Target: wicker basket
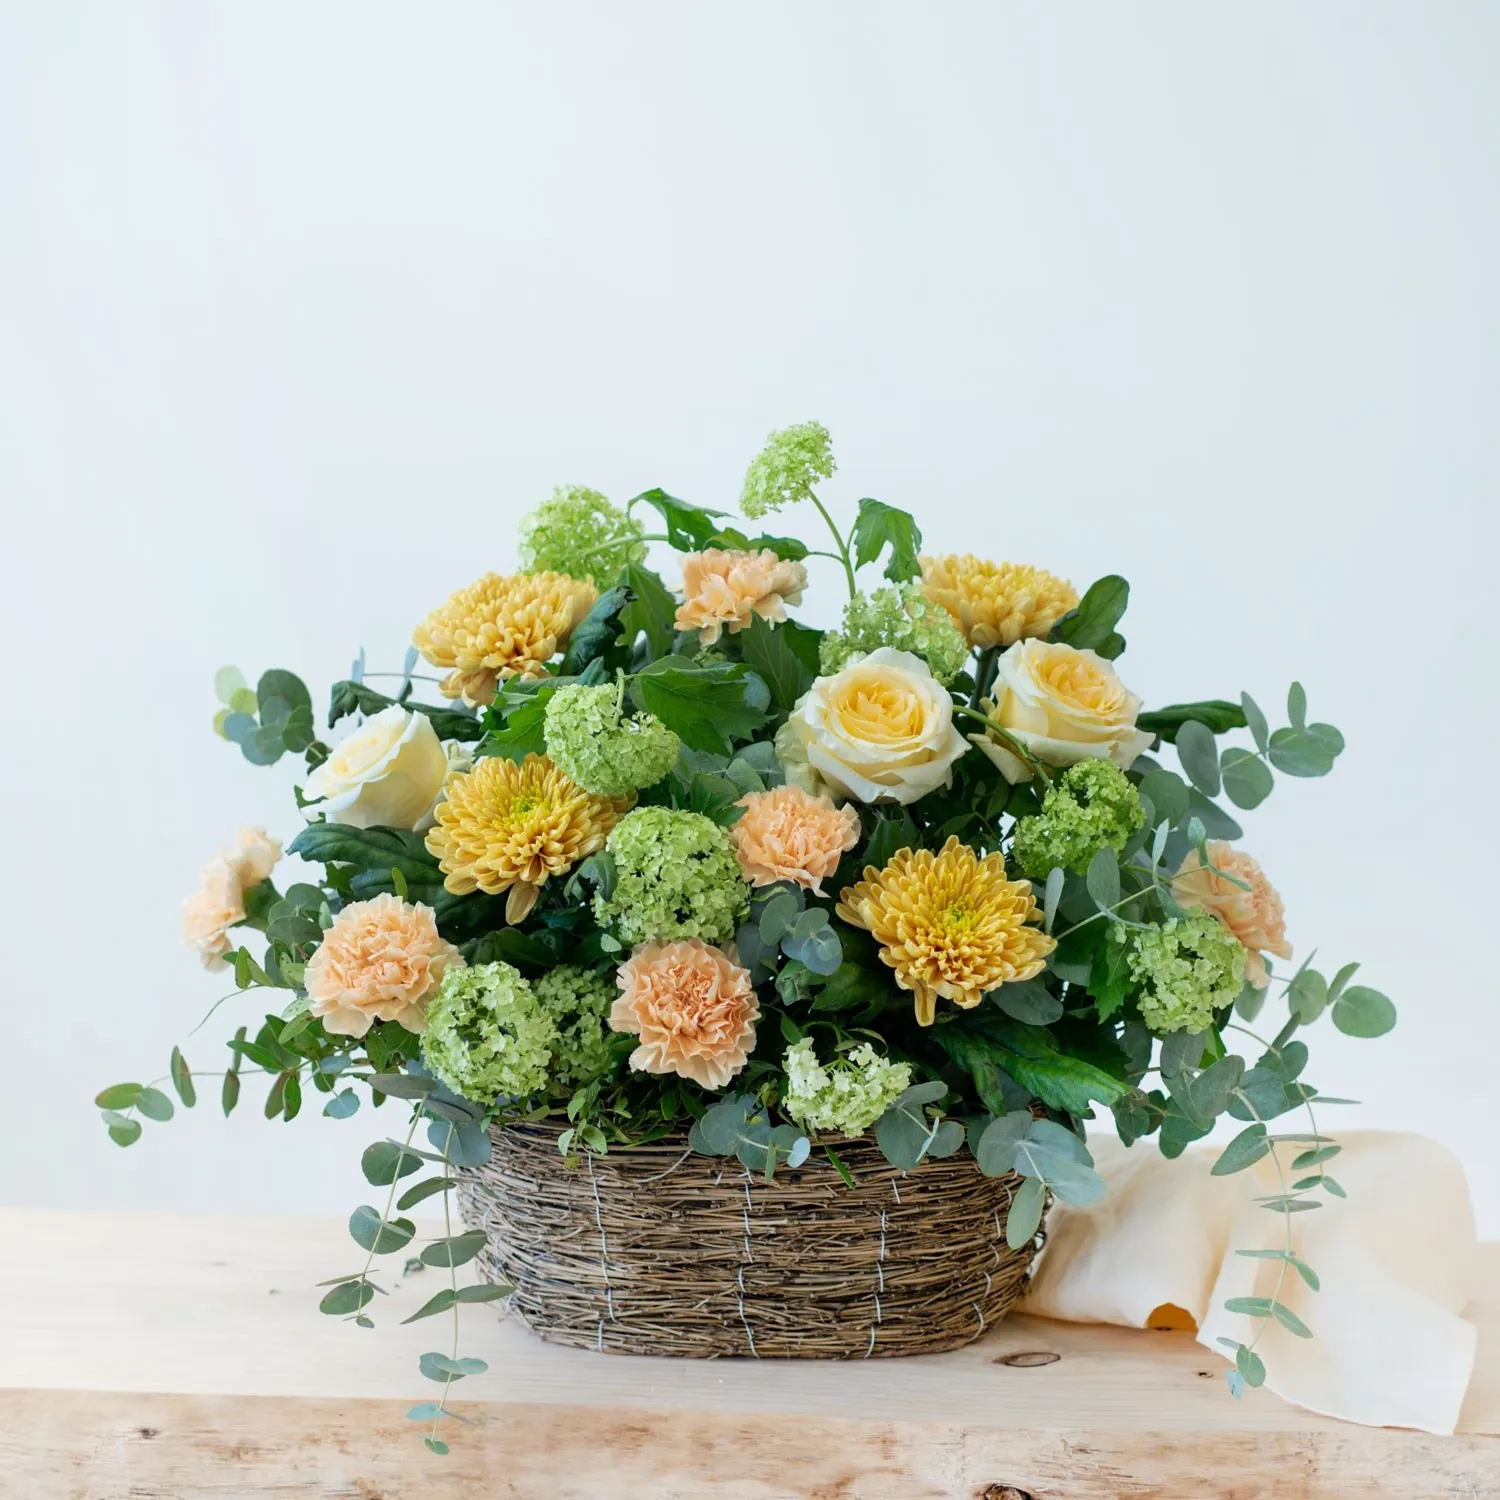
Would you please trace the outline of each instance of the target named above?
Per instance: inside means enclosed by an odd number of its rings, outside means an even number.
[[[872,1140],[844,1141],[836,1149],[858,1184],[851,1190],[822,1155],[768,1183],[733,1160],[692,1154],[682,1138],[622,1149],[568,1168],[559,1153],[557,1128],[532,1124],[492,1130],[493,1154],[487,1166],[459,1171],[463,1217],[490,1237],[477,1262],[487,1280],[516,1286],[510,1305],[535,1332],[548,1341],[614,1352],[664,1355],[846,1358],[935,1352],[968,1344],[1001,1318],[1023,1291],[1039,1239],[1018,1253],[1005,1244],[1006,1215],[1020,1177],[985,1178],[967,1153],[904,1173],[890,1166]]]

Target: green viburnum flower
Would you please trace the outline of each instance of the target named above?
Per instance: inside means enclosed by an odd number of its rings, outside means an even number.
[[[788,1116],[807,1129],[859,1136],[881,1117],[911,1082],[911,1066],[881,1057],[868,1042],[824,1065],[819,1063],[810,1037],[791,1045],[783,1058],[788,1087],[781,1103]]]
[[[422,1058],[431,1072],[456,1093],[474,1103],[488,1106],[500,1098],[525,1099],[544,1089],[557,1031],[526,979],[510,964],[494,962],[477,966],[449,968],[426,1011],[426,1029],[422,1035]]]
[[[558,1082],[579,1088],[605,1073],[614,1061],[607,1025],[607,1016],[619,990],[612,975],[565,964],[550,971],[533,983],[535,997],[556,1028],[557,1036],[553,1051],[553,1070]]]
[[[611,926],[626,945],[697,937],[712,944],[728,941],[748,912],[748,891],[736,855],[722,829],[703,814],[660,807],[645,807],[628,814],[609,835],[606,846],[615,864],[615,883],[608,900],[600,893],[594,897],[594,915],[600,926]]]
[[[925,660],[937,680],[947,686],[964,669],[970,652],[966,642],[947,611],[928,599],[917,584],[907,583],[856,595],[846,606],[839,630],[827,633],[820,644],[820,666],[823,676],[833,676],[855,658],[885,646],[915,654]]]
[[[1088,759],[1069,767],[1046,791],[1041,812],[1017,821],[1012,855],[1024,873],[1033,880],[1044,880],[1052,868],[1061,867],[1082,875],[1099,849],[1107,847],[1120,851],[1146,818],[1137,789],[1120,769],[1102,760]]]
[[[521,522],[520,554],[522,572],[556,571],[580,579],[614,579],[628,563],[640,563],[646,558],[643,523],[633,519],[597,491],[572,485],[556,487],[551,498],[534,508]]]
[[[622,718],[622,695],[618,686],[572,684],[556,690],[546,703],[544,734],[547,755],[569,778],[586,791],[600,796],[619,797],[659,782],[675,765],[681,747],[679,737],[651,713]]]
[[[1246,950],[1212,915],[1194,912],[1142,931],[1128,931],[1112,923],[1109,941],[1128,942],[1127,962],[1131,976],[1139,986],[1137,997],[1143,1020],[1152,1031],[1161,1034],[1180,1031],[1199,1033],[1213,1025],[1216,1011],[1233,1004],[1244,984]]]
[[[751,463],[746,474],[740,504],[742,515],[755,520],[787,504],[811,498],[816,480],[830,478],[836,469],[827,429],[817,422],[807,422],[773,432],[764,447]]]

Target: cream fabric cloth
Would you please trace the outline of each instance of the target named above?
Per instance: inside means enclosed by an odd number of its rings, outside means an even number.
[[[1466,1180],[1456,1158],[1431,1139],[1404,1133],[1350,1132],[1336,1137],[1343,1150],[1327,1167],[1349,1194],[1343,1201],[1318,1191],[1323,1208],[1291,1216],[1293,1253],[1313,1268],[1322,1284],[1315,1294],[1289,1266],[1278,1298],[1314,1331],[1312,1340],[1298,1338],[1273,1321],[1256,1346],[1266,1365],[1266,1388],[1312,1411],[1368,1425],[1410,1427],[1441,1435],[1453,1433],[1474,1363],[1477,1333],[1460,1314],[1478,1290],[1478,1245]],[[1165,1160],[1149,1139],[1130,1150],[1104,1139],[1091,1142],[1109,1192],[1089,1209],[1055,1204],[1046,1221],[1047,1242],[1023,1311],[1063,1320],[1145,1327],[1154,1310],[1171,1303],[1194,1318],[1199,1343],[1224,1356],[1218,1336],[1249,1340],[1252,1319],[1222,1310],[1228,1297],[1273,1295],[1281,1262],[1238,1256],[1235,1250],[1283,1248],[1285,1219],[1251,1200],[1279,1191],[1271,1159],[1226,1178],[1209,1175],[1222,1145],[1196,1145],[1175,1161]],[[1280,1147],[1291,1182],[1290,1157],[1307,1146]]]

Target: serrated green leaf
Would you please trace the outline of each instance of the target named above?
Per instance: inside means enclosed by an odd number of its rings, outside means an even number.
[[[852,538],[855,566],[862,567],[875,560],[888,545],[891,551],[883,571],[887,578],[898,583],[916,578],[920,572],[918,557],[922,543],[921,532],[915,520],[909,513],[870,497],[860,501]]]
[[[1090,586],[1076,607],[1054,625],[1047,639],[1063,642],[1079,649],[1090,649],[1109,659],[1117,657],[1124,650],[1124,642],[1114,629],[1126,610],[1129,599],[1129,584],[1119,575],[1107,575]]]

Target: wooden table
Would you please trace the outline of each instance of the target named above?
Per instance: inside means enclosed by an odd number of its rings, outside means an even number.
[[[357,1268],[362,1258],[338,1221],[0,1210],[0,1494],[7,1500],[257,1500],[264,1496],[351,1500],[567,1500],[674,1500],[712,1494],[742,1500],[801,1497],[1083,1500],[1342,1500],[1500,1497],[1500,1244],[1488,1248],[1479,1361],[1458,1438],[1359,1428],[1308,1414],[1260,1392],[1237,1404],[1226,1394],[1221,1362],[1182,1333],[1145,1333],[1013,1316],[978,1343],[948,1355],[863,1362],[686,1361],[598,1355],[547,1346],[489,1306],[467,1308],[463,1352],[487,1358],[491,1373],[462,1382],[457,1409],[475,1425],[445,1424],[451,1456],[429,1456],[405,1408],[437,1391],[414,1368],[421,1351],[447,1347],[446,1319],[400,1327],[398,1321],[436,1291],[441,1271],[390,1277],[373,1333],[317,1314],[314,1282]]]

